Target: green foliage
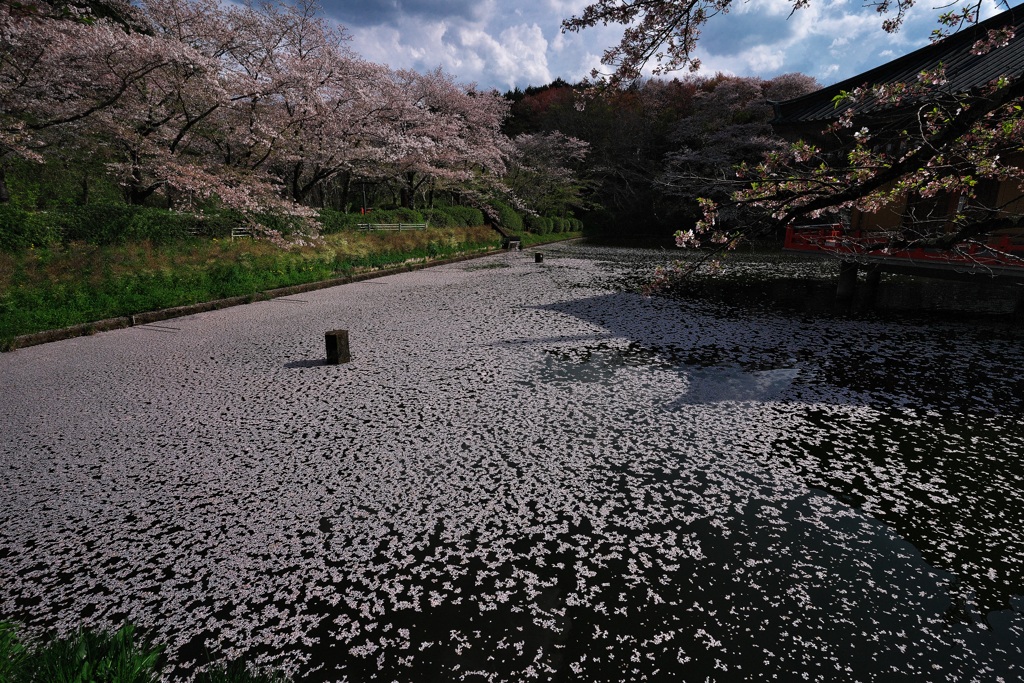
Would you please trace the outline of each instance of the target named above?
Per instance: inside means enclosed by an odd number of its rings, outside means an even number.
[[[365,222],[367,217],[359,213],[347,213],[325,208],[321,210],[319,218],[321,225],[321,230],[322,234],[333,234],[347,230],[354,229],[357,224]]]
[[[161,667],[162,649],[137,640],[133,625],[126,625],[113,634],[81,630],[69,637],[53,639],[44,646],[32,650],[22,666],[20,677],[14,680],[29,683],[157,683]]]
[[[29,653],[27,648],[18,638],[15,626],[8,622],[0,622],[0,681],[12,683],[25,679],[25,673],[27,666]]]
[[[131,241],[149,240],[157,244],[190,237],[192,231],[200,231],[200,220],[196,215],[179,213],[156,208],[122,205],[88,205],[63,207],[52,211],[47,214],[51,223],[59,232],[64,241],[79,241],[98,245],[121,244]]]
[[[421,212],[429,222],[430,227],[455,227],[460,225],[458,221],[454,215],[442,209],[426,209]]]
[[[390,212],[395,220],[387,222],[402,223],[421,223],[426,221],[423,215],[420,211],[403,207],[399,207]]]
[[[425,223],[432,227],[440,228],[453,227],[476,227],[484,224],[484,214],[478,209],[462,206],[451,206],[419,210],[405,208],[375,209],[364,215],[360,213],[347,213],[326,209],[320,210],[320,219],[323,234],[328,235],[350,230],[363,223],[376,224]]]
[[[524,220],[527,231],[534,234],[541,235],[558,234],[570,232],[577,232],[583,230],[583,222],[577,218],[557,217],[547,217],[535,215],[529,215]]]
[[[20,640],[15,625],[8,622],[0,622],[0,683],[158,683],[166,666],[161,646],[154,646],[138,638],[134,626],[127,624],[113,634],[82,629],[65,638],[51,638],[45,643],[30,648]],[[288,678],[282,673],[251,668],[240,659],[215,666],[197,675],[194,683],[288,683]]]
[[[0,250],[10,252],[77,241],[97,245],[118,245],[147,240],[155,244],[165,244],[198,236],[220,238],[230,237],[232,229],[247,222],[247,217],[235,210],[221,209],[205,213],[183,213],[152,207],[112,204],[76,206],[71,205],[61,206],[48,211],[31,211],[12,204],[0,205]],[[322,209],[319,216],[323,234],[327,235],[353,229],[360,223],[427,223],[433,227],[473,227],[483,225],[485,220],[481,211],[472,207],[456,206],[418,211],[405,208],[377,209],[366,215]],[[291,234],[302,225],[299,218],[277,214],[260,214],[254,218],[264,226],[285,235]]]
[[[522,232],[524,228],[522,217],[509,205],[500,201],[493,201],[492,206],[498,215],[498,219],[501,227],[514,233]]]
[[[124,203],[123,194],[120,187],[109,177],[101,160],[95,159],[70,161],[59,159],[43,164],[14,157],[3,159],[6,180],[11,197],[11,205],[27,211],[43,210],[91,203],[110,204]]]
[[[154,244],[165,244],[198,236],[225,238],[229,236],[233,228],[249,221],[245,216],[235,210],[222,210],[209,213],[181,213],[153,207],[122,205],[63,206],[47,211],[34,212],[7,205],[0,205],[0,249],[10,252],[31,248],[77,241],[96,245],[118,245],[133,242],[149,241]],[[266,227],[287,236],[302,226],[300,218],[278,214],[260,214],[254,219]]]
[[[424,216],[418,211],[406,208],[395,208],[393,209],[374,209],[371,213],[364,217],[364,222],[372,224],[422,223],[426,222]]]
[[[451,206],[439,209],[453,218],[458,226],[469,227],[484,225],[485,219],[482,211],[475,208],[464,206]]]
[[[47,215],[28,211],[9,205],[0,205],[0,250],[11,252],[37,247],[44,247],[59,243],[61,239],[61,234],[59,229]]]
[[[527,215],[524,220],[526,230],[532,233],[542,235],[552,233],[552,223],[551,219],[537,215]]]
[[[242,213],[235,210],[222,209],[208,213],[201,213],[196,216],[195,231],[197,235],[215,238],[229,238],[233,229],[246,223],[247,219]]]
[[[281,250],[261,241],[218,242],[199,240],[161,246],[132,244],[97,247],[78,244],[0,256],[0,266],[9,274],[0,286],[0,348],[10,348],[15,336],[142,312],[236,296],[252,295],[271,289],[329,279],[364,268],[377,268],[398,265],[409,259],[439,257],[496,244],[497,233],[478,227],[382,233],[354,233],[325,237],[321,246],[299,250]]]

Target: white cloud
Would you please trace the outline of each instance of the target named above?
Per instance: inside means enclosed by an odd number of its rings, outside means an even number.
[[[335,0],[324,0],[328,12],[352,22],[353,47],[366,58],[398,68],[432,69],[440,65],[463,81],[501,89],[545,84],[558,77],[575,83],[600,66],[601,53],[621,39],[622,26],[598,26],[579,33],[561,34],[560,21],[583,11],[588,0],[544,0],[536,3],[511,0],[420,0],[395,3],[388,0],[367,0],[366,4]],[[926,44],[939,11],[927,6],[912,7],[901,32],[892,36],[881,31],[882,17],[858,0],[817,0],[806,8],[792,13],[791,0],[751,0],[735,5],[727,15],[713,17],[703,31],[696,54],[703,64],[702,74],[725,73],[766,77],[797,70],[827,83],[845,79]],[[984,0],[985,16],[997,11],[993,0]]]
[[[540,27],[535,23],[528,26],[522,25],[511,27],[501,33],[499,66],[507,79],[506,84],[512,88],[524,77],[531,83],[543,84],[553,80],[547,64],[547,53],[548,43]]]
[[[696,56],[702,60],[704,74],[719,71],[732,74],[768,77],[787,72],[799,71],[815,77],[826,83],[847,78],[925,44],[935,20],[935,12],[916,8],[909,13],[904,30],[894,35],[886,34],[881,28],[882,18],[876,13],[840,2],[814,4],[793,14],[780,12],[784,0],[754,0],[742,6],[743,10],[712,19],[699,44]]]

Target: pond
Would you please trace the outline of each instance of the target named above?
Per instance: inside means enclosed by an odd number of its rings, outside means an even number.
[[[232,656],[282,668],[300,681],[640,681],[673,680],[1012,681],[1024,677],[1024,380],[1016,370],[1022,343],[1020,329],[968,318],[822,314],[700,296],[678,299],[642,296],[622,288],[674,254],[567,243],[545,247],[541,265],[527,252],[506,254],[16,351],[0,357],[0,614],[35,632],[135,623],[167,647],[177,681],[208,661]],[[323,365],[324,330],[349,329],[353,362]]]

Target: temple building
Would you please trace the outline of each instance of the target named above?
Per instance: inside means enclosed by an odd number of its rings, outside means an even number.
[[[979,179],[973,197],[947,192],[930,197],[904,196],[875,212],[852,210],[824,225],[791,226],[786,233],[787,250],[831,252],[852,261],[922,274],[961,273],[982,273],[999,277],[1024,278],[1024,187],[1019,179],[997,180]],[[1024,6],[1018,6],[881,66],[812,93],[775,105],[774,129],[786,139],[806,141],[835,156],[834,163],[841,164],[856,131],[866,126],[887,152],[897,157],[910,131],[919,130],[919,108],[928,101],[916,101],[911,97],[892,105],[865,99],[852,103],[836,97],[865,85],[892,85],[917,82],[920,74],[944,69],[943,92],[956,96],[979,94],[1000,77],[1016,83],[1024,76]],[[958,232],[953,218],[959,215],[975,220],[975,225],[984,225],[983,233],[959,244],[941,238]],[[978,44],[989,36],[989,31],[1008,27],[1013,35],[1006,44],[979,55]],[[1011,165],[1024,166],[1024,139],[1018,147],[1002,158]],[[835,131],[828,128],[845,114],[852,114],[853,126]]]

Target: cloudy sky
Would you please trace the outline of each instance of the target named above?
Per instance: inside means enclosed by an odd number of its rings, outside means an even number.
[[[603,49],[619,41],[621,27],[600,27],[577,34],[561,34],[560,20],[581,12],[586,0],[322,0],[326,13],[349,29],[354,49],[365,58],[397,68],[410,68],[423,71],[441,66],[461,81],[504,90],[548,83],[558,77],[576,83],[598,65]],[[790,16],[789,0],[740,0],[728,15],[712,18],[702,34],[698,55],[703,63],[702,74],[724,73],[766,77],[797,71],[816,77],[823,85],[847,78],[926,44],[939,12],[935,7],[946,0],[923,0],[913,9],[905,29],[895,36],[883,33],[879,15],[860,0],[812,0],[811,6]],[[986,17],[997,12],[994,0],[986,0]]]

